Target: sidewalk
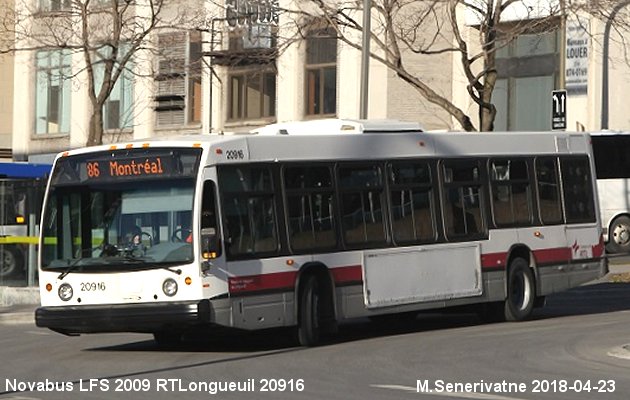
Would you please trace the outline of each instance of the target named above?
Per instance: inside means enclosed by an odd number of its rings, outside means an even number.
[[[34,322],[34,313],[35,309],[39,304],[39,289],[36,287],[0,287],[0,325],[25,324]]]

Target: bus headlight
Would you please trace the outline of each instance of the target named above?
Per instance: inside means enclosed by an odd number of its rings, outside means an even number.
[[[73,290],[70,284],[66,283],[64,283],[59,287],[58,292],[59,298],[63,301],[69,301],[73,296]]]
[[[177,292],[178,288],[176,281],[170,278],[167,278],[163,283],[162,288],[165,295],[170,297],[174,296]]]

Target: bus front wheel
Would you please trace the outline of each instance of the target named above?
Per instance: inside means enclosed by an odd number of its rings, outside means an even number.
[[[613,253],[625,253],[630,252],[630,218],[627,216],[619,216],[613,220],[609,229],[609,238],[607,246],[607,250]]]
[[[520,257],[513,259],[508,273],[507,292],[507,296],[504,306],[505,321],[521,321],[530,317],[533,310],[536,297],[535,294],[535,282],[534,275],[526,260]]]
[[[297,330],[299,344],[308,347],[317,345],[320,341],[321,311],[319,283],[315,275],[309,275],[300,292],[299,301],[298,332]]]

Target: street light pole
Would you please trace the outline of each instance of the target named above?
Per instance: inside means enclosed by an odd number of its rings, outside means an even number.
[[[609,49],[610,33],[613,22],[616,16],[621,10],[621,9],[630,4],[630,0],[626,0],[616,5],[612,11],[605,25],[603,41],[603,48],[602,55],[603,53],[602,66],[602,87],[601,110],[601,130],[609,129],[609,59]]]
[[[360,93],[360,119],[367,119],[368,115],[368,99],[369,95],[368,91],[369,85],[369,71],[370,49],[371,21],[371,0],[363,0],[363,21],[362,44],[361,72]]]

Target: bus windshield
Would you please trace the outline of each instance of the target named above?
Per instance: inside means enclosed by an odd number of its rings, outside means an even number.
[[[131,270],[162,267],[189,262],[193,260],[192,233],[192,214],[196,171],[198,165],[199,153],[189,154],[128,154],[124,157],[110,157],[99,160],[93,156],[59,162],[53,174],[45,207],[42,231],[44,238],[42,258],[42,269],[47,270],[73,270],[91,272],[107,270]],[[130,175],[124,175],[121,166],[136,165],[147,164],[146,174],[144,167],[132,169]],[[158,177],[150,173],[150,163],[158,164],[162,171]],[[115,168],[119,168],[121,173],[117,175]]]

